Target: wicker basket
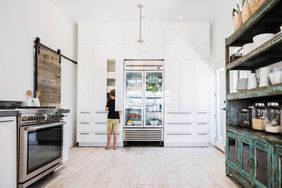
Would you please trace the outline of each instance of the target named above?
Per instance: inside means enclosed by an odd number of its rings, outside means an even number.
[[[251,4],[247,3],[242,7],[242,22],[244,23],[250,18],[252,14],[251,10],[250,5]]]
[[[239,27],[240,29],[240,27],[242,24],[242,17],[241,13],[239,14],[235,14],[233,17],[233,26],[236,31]]]

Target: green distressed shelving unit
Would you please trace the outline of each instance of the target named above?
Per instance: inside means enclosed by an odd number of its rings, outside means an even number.
[[[249,70],[253,72],[260,68],[282,61],[282,33],[279,33],[282,25],[282,0],[266,0],[266,3],[246,22],[235,32],[231,36],[226,39],[226,86],[227,95],[226,110],[227,114],[226,121],[226,175],[236,179],[244,187],[249,188],[253,187],[258,188],[282,188],[282,135],[276,135],[241,127],[239,125],[239,109],[252,105],[257,102],[265,102],[273,101],[282,102],[282,84],[281,84],[233,93],[229,93],[229,80],[230,71],[235,70]],[[274,38],[247,54],[230,63],[230,51],[231,47],[242,47],[244,44],[252,42],[254,36],[263,33],[278,33]]]

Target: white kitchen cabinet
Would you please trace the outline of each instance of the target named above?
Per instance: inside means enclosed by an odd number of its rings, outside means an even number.
[[[106,105],[107,99],[107,60],[105,59],[96,59],[94,60],[93,69],[93,107],[94,111],[104,111]]]
[[[0,177],[1,187],[10,188],[16,188],[17,186],[17,126],[16,117],[0,117],[0,149],[1,147],[0,164],[1,167],[0,172]]]
[[[165,45],[165,59],[193,59],[194,57],[194,44],[168,44],[170,45]]]
[[[92,71],[93,67],[92,62],[91,60],[80,60],[78,66],[77,71],[78,87],[77,85],[78,93],[78,112],[81,110],[88,109],[88,110],[92,109],[93,97],[93,75]]]
[[[81,60],[91,60],[93,57],[93,45],[91,44],[79,44],[78,53],[78,59]]]
[[[123,45],[121,44],[95,44],[94,47],[94,59],[121,59],[123,56]]]
[[[179,66],[179,73],[180,77],[179,82],[179,94],[180,102],[179,107],[180,112],[193,112],[194,108],[194,86],[195,82],[194,77],[194,62],[192,61],[180,61]]]
[[[210,80],[209,63],[210,62],[202,60],[204,61],[195,61],[195,72],[194,70],[195,76],[195,110],[198,111],[203,111],[201,110],[208,111],[209,109],[209,103],[210,95],[209,91],[210,83],[209,85]]]
[[[178,112],[179,110],[179,67],[179,63],[175,61],[166,61],[165,64],[165,104],[166,112]]]

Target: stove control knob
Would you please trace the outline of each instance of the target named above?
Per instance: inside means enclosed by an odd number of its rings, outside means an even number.
[[[48,115],[46,114],[44,114],[43,117],[44,120],[47,120],[48,119]]]
[[[63,118],[64,116],[65,115],[61,114],[60,113],[59,118]]]
[[[27,121],[28,119],[28,117],[22,117],[22,121]]]

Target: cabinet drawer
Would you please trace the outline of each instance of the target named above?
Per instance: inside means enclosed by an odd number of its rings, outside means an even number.
[[[80,121],[79,120],[78,125],[77,127],[78,131],[83,131],[92,132],[92,123],[88,121]]]
[[[83,111],[84,110],[78,112],[78,120],[88,121],[92,121],[92,112],[87,110]]]
[[[194,136],[194,142],[197,143],[208,144],[209,142],[209,136],[208,132],[196,132]]]
[[[193,130],[193,123],[187,123],[183,122],[185,123],[167,123],[165,127],[165,130],[167,133],[176,131],[177,132],[188,132],[186,131],[192,132]]]
[[[209,119],[209,115],[208,111],[197,111],[195,114],[195,120],[198,121],[208,121]]]
[[[192,121],[194,120],[193,113],[194,112],[167,112],[166,115],[166,121],[170,123],[179,122],[187,122]]]
[[[194,131],[199,132],[208,132],[209,130],[209,123],[207,122],[196,122],[194,127]]]
[[[181,143],[193,143],[193,134],[188,132],[187,133],[181,132],[183,133],[177,132],[179,133],[175,132],[176,133],[170,132],[172,133],[166,133],[165,136],[165,142],[169,144],[171,144],[176,143],[174,144]]]
[[[108,112],[102,111],[95,111],[94,114],[94,118],[93,116],[94,122],[102,123],[106,123],[107,122],[107,118]]]
[[[105,132],[93,132],[93,142],[96,143],[106,143],[107,141],[107,133]],[[122,137],[121,133],[117,133],[117,142],[120,143],[122,142]],[[111,142],[113,141],[113,137],[112,135]]]
[[[85,132],[87,131],[83,132],[81,131],[80,133],[80,130],[77,134],[77,142],[92,142],[92,136],[91,132]]]

